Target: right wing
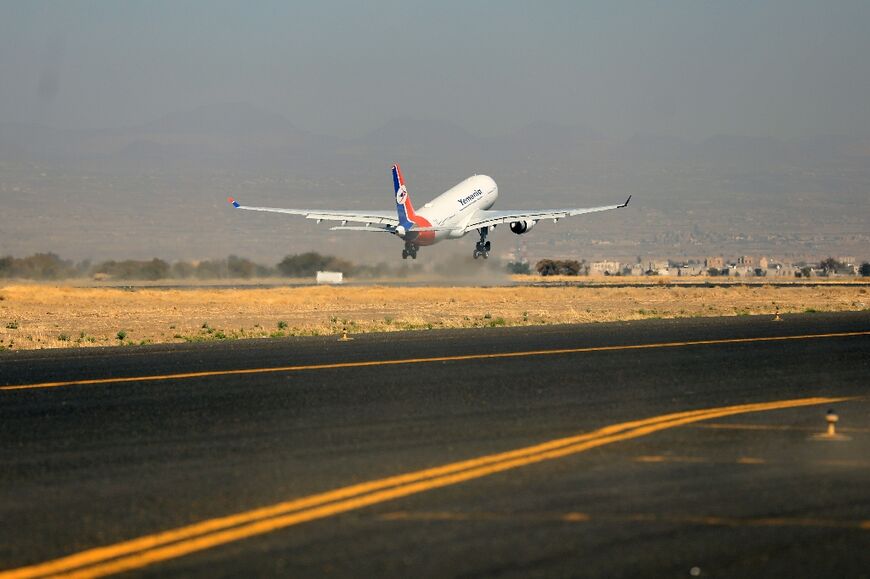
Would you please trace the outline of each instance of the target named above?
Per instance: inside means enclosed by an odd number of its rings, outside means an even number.
[[[360,227],[353,230],[389,231],[393,233],[400,222],[395,211],[332,210],[310,209],[288,209],[280,208],[243,206],[231,197],[228,201],[236,208],[253,211],[270,212],[302,216],[319,222],[323,220],[342,222],[342,226],[332,229],[353,229],[344,226],[347,222],[364,223],[367,227]],[[370,223],[383,226],[369,228]]]
[[[631,195],[623,204],[585,208],[508,211],[494,211],[486,210],[478,212],[470,222],[465,225],[466,232],[479,228],[495,226],[501,224],[519,221],[538,221],[548,219],[556,220],[577,215],[599,212],[622,208],[626,207],[631,199]]]

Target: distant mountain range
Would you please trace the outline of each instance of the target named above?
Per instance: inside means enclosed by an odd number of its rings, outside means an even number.
[[[229,209],[225,197],[235,195],[254,204],[290,207],[389,208],[392,195],[388,166],[401,161],[415,197],[421,203],[475,172],[490,174],[500,185],[499,207],[572,207],[612,203],[634,194],[630,210],[538,228],[523,238],[500,232],[498,246],[503,252],[521,243],[532,256],[594,256],[635,260],[636,255],[698,257],[722,252],[799,257],[806,255],[865,255],[870,245],[866,224],[870,217],[870,138],[833,136],[787,139],[718,134],[698,143],[663,135],[637,135],[620,141],[587,128],[538,122],[499,137],[481,137],[450,121],[397,118],[356,140],[314,134],[297,127],[290,119],[237,102],[170,114],[140,126],[98,130],[62,130],[22,123],[0,123],[0,193],[6,203],[0,217],[0,254],[27,255],[36,251],[57,251],[74,258],[184,258],[219,257],[234,253],[264,261],[280,259],[284,254],[314,249],[370,262],[397,257],[392,240],[370,235],[339,235],[305,220],[261,215],[242,215]],[[465,251],[461,243],[432,252]]]

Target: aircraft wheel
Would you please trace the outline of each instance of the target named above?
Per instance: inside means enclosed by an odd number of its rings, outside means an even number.
[[[409,254],[407,250],[403,250],[402,253],[402,257],[403,259],[407,259]]]
[[[473,257],[474,259],[478,259],[480,255],[480,252],[476,250],[473,253]]]
[[[488,252],[482,252],[482,256],[484,259],[488,259]]]
[[[490,241],[486,241],[484,245],[484,248],[486,252],[489,252],[491,248],[491,243]]]

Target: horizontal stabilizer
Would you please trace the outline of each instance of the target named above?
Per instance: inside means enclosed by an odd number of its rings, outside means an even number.
[[[384,227],[356,226],[335,226],[330,228],[330,231],[363,231],[385,233],[395,233],[394,228]]]

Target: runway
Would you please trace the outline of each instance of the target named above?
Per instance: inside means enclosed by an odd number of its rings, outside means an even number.
[[[865,576],[870,569],[870,312],[787,316],[779,323],[766,316],[360,335],[345,343],[330,337],[0,354],[0,578],[53,575],[100,576],[129,570],[140,576],[493,576]],[[815,440],[830,406],[840,415],[839,431],[847,440]]]

